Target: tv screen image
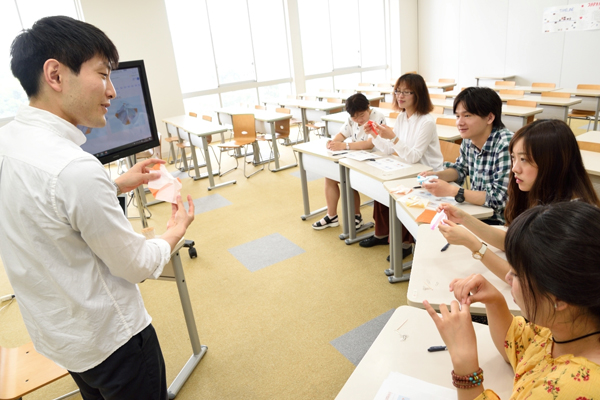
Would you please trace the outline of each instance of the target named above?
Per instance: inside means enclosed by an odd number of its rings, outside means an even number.
[[[120,63],[117,69],[111,71],[111,79],[116,92],[116,97],[111,100],[111,104],[106,115],[106,126],[102,128],[91,128],[83,126],[77,126],[86,136],[86,142],[81,146],[83,150],[95,156],[104,164],[159,146],[159,140],[143,60]]]

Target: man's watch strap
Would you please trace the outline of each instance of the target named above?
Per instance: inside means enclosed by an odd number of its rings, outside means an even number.
[[[459,188],[457,195],[455,196],[455,200],[459,203],[463,203],[465,200],[464,192],[464,188],[460,187],[462,188]]]
[[[112,183],[115,187],[117,192],[117,196],[120,196],[118,195],[122,194],[121,190],[117,183],[115,181],[111,181]]]

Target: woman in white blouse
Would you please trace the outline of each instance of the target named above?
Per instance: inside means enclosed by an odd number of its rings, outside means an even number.
[[[373,144],[378,150],[387,154],[396,154],[402,162],[409,164],[420,163],[432,167],[435,172],[443,169],[443,159],[440,148],[436,127],[435,119],[429,114],[433,109],[426,83],[420,75],[408,73],[401,76],[397,81],[394,88],[394,108],[401,111],[397,118],[393,129],[385,125],[374,124],[376,133],[366,125],[364,130],[373,136]],[[371,247],[377,245],[388,244],[389,226],[389,208],[375,201],[373,215],[375,222],[375,235],[360,242],[361,247]],[[403,228],[403,242],[412,242],[409,233]],[[403,251],[403,258],[410,254],[410,249]]]

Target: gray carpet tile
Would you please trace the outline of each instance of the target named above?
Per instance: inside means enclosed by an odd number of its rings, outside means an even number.
[[[232,204],[229,200],[218,194],[211,195],[199,198],[193,200],[195,210],[194,214],[196,215],[216,209],[223,207],[228,206]],[[183,198],[185,209],[188,210],[187,200]]]
[[[250,271],[254,272],[300,254],[304,253],[304,250],[278,233],[275,233],[252,241],[227,250]]]
[[[324,176],[308,171],[306,172],[307,176],[307,182],[313,181],[316,180],[324,178],[322,177]],[[291,173],[289,174],[300,179],[300,172],[299,170]]]
[[[365,323],[358,327],[335,339],[330,342],[337,350],[356,366],[362,359],[385,325],[391,317],[395,309],[392,309],[387,312]]]

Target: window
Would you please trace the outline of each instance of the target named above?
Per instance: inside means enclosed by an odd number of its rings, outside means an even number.
[[[331,41],[329,23],[329,9],[327,1],[319,0],[298,0],[298,9],[300,24],[302,47],[302,52],[304,63],[305,75],[312,75],[332,71],[333,67]]]
[[[10,45],[19,32],[32,26],[34,22],[43,17],[53,15],[66,15],[78,19],[76,6],[74,0],[56,0],[51,2],[44,0],[17,0],[2,2],[2,12],[0,12],[0,119],[10,118],[14,116],[21,104],[27,104],[28,100],[18,80],[14,78],[10,69]]]

